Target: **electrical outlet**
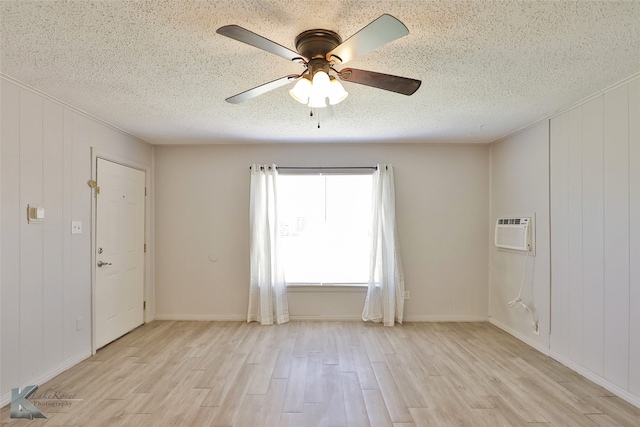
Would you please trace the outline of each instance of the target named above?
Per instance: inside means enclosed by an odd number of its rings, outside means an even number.
[[[538,321],[535,321],[535,319],[532,323],[533,330],[536,335],[540,335],[539,326]]]
[[[82,222],[80,221],[72,221],[71,224],[71,234],[82,234]]]
[[[405,300],[409,300],[410,298],[410,292],[408,291],[404,291],[403,298]]]

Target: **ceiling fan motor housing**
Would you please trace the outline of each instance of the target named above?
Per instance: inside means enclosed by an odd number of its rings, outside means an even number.
[[[333,31],[321,29],[316,29],[312,30],[308,30],[301,33],[296,37],[295,42],[297,52],[309,59],[322,58],[326,58],[326,54],[342,43],[341,37]]]

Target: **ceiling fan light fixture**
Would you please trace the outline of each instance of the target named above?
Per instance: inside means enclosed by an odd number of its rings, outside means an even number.
[[[311,93],[309,99],[309,106],[313,108],[323,108],[327,106],[326,100],[330,93],[331,87],[330,80],[328,74],[322,70],[318,70],[313,76],[312,82]]]
[[[312,92],[312,85],[311,81],[308,76],[302,76],[294,86],[289,92],[292,97],[297,101],[303,104],[308,104],[310,96]]]
[[[331,76],[330,80],[329,101],[331,105],[335,105],[343,101],[348,96],[348,92],[344,88],[342,85],[335,77]]]
[[[326,93],[329,89],[330,85],[330,79],[328,74],[324,70],[320,70],[314,73],[312,81],[314,90],[318,90]]]
[[[289,92],[295,100],[312,108],[323,108],[332,105],[338,104],[346,98],[348,94],[340,83],[334,76],[330,76],[325,70],[319,70],[314,73],[312,78],[308,75],[303,75]]]
[[[311,97],[310,95],[308,106],[312,108],[323,108],[327,107],[326,96],[325,94],[318,92],[314,93],[312,93]]]

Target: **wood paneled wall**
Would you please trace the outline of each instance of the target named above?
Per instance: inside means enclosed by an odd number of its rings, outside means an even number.
[[[550,123],[550,199],[551,221],[551,286],[552,316],[550,349],[553,356],[593,378],[599,379],[619,393],[636,402],[640,402],[640,109],[640,79],[636,78],[552,119]]]
[[[0,264],[1,320],[0,407],[9,401],[11,388],[40,383],[63,371],[91,354],[91,286],[92,282],[91,255],[92,197],[87,182],[91,177],[91,148],[95,148],[151,166],[153,151],[151,146],[57,102],[5,78],[0,78],[1,101],[0,170]],[[29,224],[27,220],[28,204],[43,206],[46,212],[41,224]],[[71,220],[83,221],[83,234],[71,235]]]

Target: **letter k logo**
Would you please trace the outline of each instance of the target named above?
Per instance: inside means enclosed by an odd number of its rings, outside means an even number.
[[[27,418],[33,420],[33,418],[48,418],[30,402],[27,400],[38,388],[37,384],[25,387],[22,391],[19,387],[12,389],[12,397],[10,411],[10,418]]]

